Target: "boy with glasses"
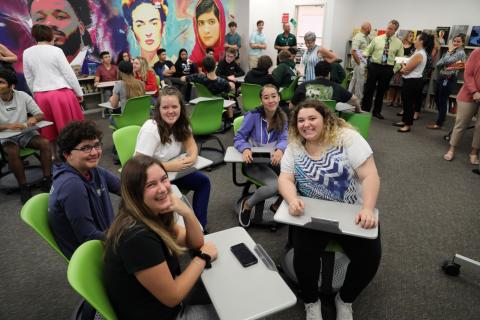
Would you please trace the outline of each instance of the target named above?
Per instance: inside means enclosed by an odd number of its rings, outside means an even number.
[[[120,195],[120,179],[105,169],[98,166],[102,153],[101,133],[93,121],[74,121],[63,128],[57,139],[58,155],[62,162],[54,167],[53,174],[53,183],[49,200],[48,218],[50,227],[53,233],[55,240],[66,257],[70,258],[76,248],[84,242],[94,239],[102,239],[114,217],[114,212],[109,195],[110,192]]]

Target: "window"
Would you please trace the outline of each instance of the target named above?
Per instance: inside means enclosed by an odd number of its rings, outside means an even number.
[[[305,48],[304,42],[303,38],[306,32],[311,31],[315,33],[317,37],[316,44],[321,45],[323,38],[323,32],[325,17],[326,12],[324,3],[320,5],[302,5],[296,6],[296,20],[298,23],[296,30],[297,30],[297,41],[300,48]]]

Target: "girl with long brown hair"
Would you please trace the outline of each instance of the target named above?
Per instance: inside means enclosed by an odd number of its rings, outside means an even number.
[[[113,108],[120,108],[122,113],[125,106],[127,100],[134,97],[141,96],[145,94],[145,88],[144,83],[139,80],[135,79],[133,72],[133,68],[132,64],[128,61],[121,61],[118,66],[120,73],[120,81],[116,82],[113,89],[112,94],[110,98],[110,102]]]

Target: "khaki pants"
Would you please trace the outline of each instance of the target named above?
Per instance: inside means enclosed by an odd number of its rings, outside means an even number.
[[[249,58],[249,68],[252,69],[257,67],[257,63],[258,63],[259,56],[254,56],[250,55]]]
[[[363,63],[358,64],[354,63],[353,74],[348,90],[349,91],[355,95],[359,100],[360,101],[362,101],[365,82],[365,79],[366,65]]]
[[[458,146],[460,141],[473,116],[477,113],[477,118],[475,126],[472,144],[472,148],[480,149],[480,104],[473,102],[463,102],[457,100],[457,112],[456,117],[455,124],[450,141],[450,145],[454,147]]]

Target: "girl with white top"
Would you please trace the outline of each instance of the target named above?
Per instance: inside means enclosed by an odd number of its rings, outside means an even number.
[[[304,37],[305,44],[307,48],[305,52],[302,57],[302,64],[304,64],[304,75],[305,81],[315,80],[315,74],[314,69],[316,64],[320,61],[324,60],[330,63],[335,62],[337,58],[334,53],[325,48],[315,44],[316,40],[316,34],[313,32],[307,32]]]
[[[422,102],[422,91],[424,83],[422,78],[423,72],[427,62],[427,54],[431,54],[434,45],[433,36],[425,33],[421,33],[414,42],[415,50],[414,54],[409,59],[407,63],[401,68],[400,73],[402,74],[403,82],[402,92],[403,110],[404,110],[402,120],[401,122],[394,123],[395,126],[401,127],[397,132],[405,133],[410,131],[413,124],[415,106],[421,106]]]
[[[189,121],[186,113],[185,104],[179,90],[173,87],[165,87],[160,93],[154,113],[153,119],[147,120],[142,127],[137,138],[136,149],[136,153],[151,156],[160,160],[163,164],[167,172],[176,172],[188,169],[196,163],[198,154],[198,149],[192,133]],[[172,183],[176,185],[181,189],[190,190],[194,192],[192,205],[196,216],[204,228],[207,223],[207,215],[210,190],[210,179],[198,170],[183,177],[174,180]],[[180,156],[183,150],[187,155]]]
[[[37,44],[25,50],[23,54],[23,65],[24,73],[27,84],[34,96],[34,98],[44,115],[44,120],[51,121],[55,124],[44,128],[40,131],[51,143],[54,150],[54,142],[62,128],[70,122],[74,120],[83,120],[84,116],[79,102],[83,102],[83,93],[78,81],[62,50],[60,48],[53,46],[54,35],[52,29],[45,25],[34,25],[32,28],[32,35],[37,42]]]

